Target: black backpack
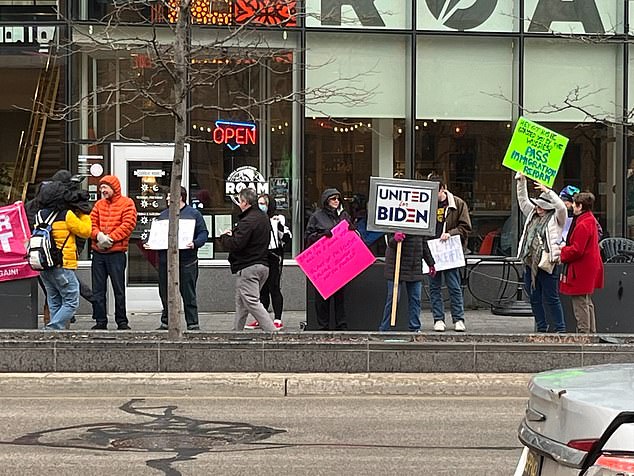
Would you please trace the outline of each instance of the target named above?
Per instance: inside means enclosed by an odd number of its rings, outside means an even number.
[[[40,271],[63,266],[63,255],[62,251],[70,236],[70,232],[59,250],[52,235],[52,225],[57,217],[58,212],[53,212],[43,221],[41,211],[36,214],[35,226],[31,237],[27,246],[27,259],[28,263],[33,270]]]

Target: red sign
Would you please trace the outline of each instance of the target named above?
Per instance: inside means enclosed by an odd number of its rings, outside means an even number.
[[[39,274],[30,268],[26,259],[26,244],[30,236],[30,232],[23,202],[15,202],[17,203],[0,208],[0,281],[7,281],[34,277]]]
[[[256,125],[252,123],[243,123],[223,121],[216,121],[216,127],[213,132],[213,139],[216,144],[226,144],[231,150],[235,150],[242,145],[252,144],[256,144]]]

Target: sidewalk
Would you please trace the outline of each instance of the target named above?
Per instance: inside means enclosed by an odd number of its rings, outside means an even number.
[[[493,315],[489,310],[465,310],[465,321],[468,333],[493,333],[514,334],[533,333],[534,323],[533,317],[517,317]],[[234,313],[200,313],[199,318],[201,332],[230,332],[233,324]],[[146,331],[155,330],[160,326],[160,313],[129,313],[129,322],[132,330]],[[284,311],[283,318],[285,327],[283,331],[295,333],[301,331],[300,323],[307,321],[305,311]],[[88,330],[95,324],[90,315],[78,315],[76,323],[71,325],[71,330]],[[431,314],[427,312],[421,315],[422,327],[423,332],[433,332]],[[448,328],[447,333],[453,333],[450,316],[447,320]],[[116,329],[114,319],[110,319],[109,326],[110,331]],[[375,331],[374,326],[369,325],[368,330]],[[244,332],[259,333],[258,329]],[[378,316],[376,326],[378,330]],[[40,327],[43,325],[40,318]]]

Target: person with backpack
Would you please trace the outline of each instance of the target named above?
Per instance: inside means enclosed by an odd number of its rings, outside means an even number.
[[[130,198],[122,195],[120,181],[116,176],[106,175],[100,179],[99,188],[102,198],[96,202],[91,213],[92,227],[92,265],[93,303],[93,319],[97,322],[91,329],[96,330],[107,330],[106,300],[107,280],[110,279],[114,293],[115,303],[115,320],[119,330],[130,330],[126,311],[125,282],[126,254],[130,237],[136,226],[137,218],[137,213],[134,201]]]
[[[79,211],[74,212],[69,209],[64,201],[57,200],[59,189],[64,187],[60,182],[50,182],[41,187],[38,200],[40,208],[35,217],[35,225],[28,249],[28,260],[32,267],[40,271],[40,277],[46,289],[47,301],[50,312],[50,322],[43,328],[47,330],[63,330],[74,315],[79,306],[79,283],[75,273],[77,265],[76,237],[89,238],[91,231],[91,221],[90,216]]]

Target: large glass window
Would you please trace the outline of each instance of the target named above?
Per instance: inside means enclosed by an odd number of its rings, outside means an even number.
[[[227,253],[222,247],[218,235],[231,225],[239,211],[233,200],[242,186],[251,185],[263,193],[267,187],[273,194],[281,214],[285,216],[288,226],[292,228],[292,206],[290,186],[293,172],[292,147],[293,123],[292,102],[279,98],[291,98],[293,89],[293,51],[251,51],[247,57],[242,49],[228,50],[225,58],[217,58],[212,51],[198,55],[196,77],[206,77],[207,81],[192,88],[190,194],[204,215],[209,217],[214,239],[213,256],[206,257],[225,258]]]
[[[417,118],[485,120],[510,120],[513,101],[513,40],[503,39],[433,37],[435,38],[419,38],[417,46]]]
[[[333,34],[308,34],[306,80],[309,98],[306,110],[304,173],[304,218],[306,222],[314,210],[323,206],[319,199],[324,189],[332,187],[339,189],[349,210],[353,215],[364,213],[363,207],[368,196],[370,176],[403,177],[407,175],[405,154],[406,134],[405,121],[408,78],[406,74],[408,41],[400,36]]]
[[[416,120],[416,132],[415,179],[425,179],[429,173],[434,172],[443,177],[449,191],[463,199],[469,207],[473,229],[468,241],[468,248],[472,253],[490,255],[512,255],[513,229],[511,224],[512,192],[512,180],[510,172],[506,169],[500,170],[500,164],[512,134],[511,121],[441,121],[433,119]]]
[[[542,124],[570,138],[554,188],[559,189],[570,181],[582,189],[593,192],[596,196],[595,213],[599,218],[607,234],[620,235],[622,228],[620,219],[623,199],[620,186],[613,185],[622,183],[623,172],[621,155],[614,128],[603,125],[599,121],[618,122],[622,107],[622,55],[620,46],[605,43],[589,44],[576,40],[527,39],[525,55],[525,116]]]
[[[81,121],[75,125],[81,129],[74,132],[84,140],[112,140],[173,141],[174,133],[174,122],[171,113],[162,104],[173,105],[173,80],[161,65],[159,59],[144,49],[98,50],[87,47],[87,53],[75,55],[75,69],[83,73],[75,76],[73,97],[75,102],[72,110],[80,115]]]
[[[416,144],[414,179],[425,179],[431,171],[443,176],[449,190],[466,201],[471,213],[473,232],[467,244],[472,253],[511,255],[513,229],[511,218],[512,201],[510,173],[500,165],[512,133],[511,123],[513,99],[513,40],[502,39],[464,38],[419,38],[418,47],[416,112],[417,118],[415,129]]]

